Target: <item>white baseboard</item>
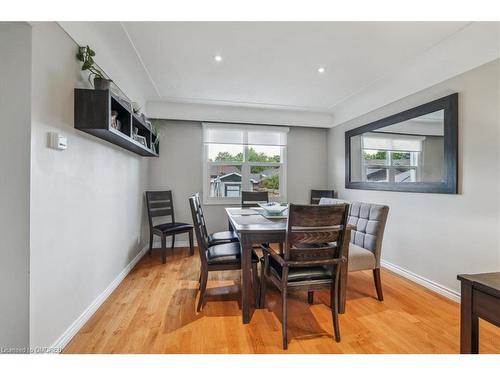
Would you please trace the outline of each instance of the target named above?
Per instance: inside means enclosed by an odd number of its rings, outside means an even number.
[[[50,352],[54,352],[54,350],[62,350],[92,316],[124,279],[144,255],[148,251],[148,246],[144,247],[134,258],[120,273],[97,298],[85,310],[66,330],[53,344],[50,349]]]
[[[459,293],[444,286],[412,272],[401,267],[381,259],[381,266],[393,272],[418,284],[437,293],[458,303],[460,302],[460,293]]]

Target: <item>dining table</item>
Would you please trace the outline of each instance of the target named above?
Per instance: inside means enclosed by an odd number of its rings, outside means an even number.
[[[251,299],[252,269],[252,253],[254,245],[265,244],[280,244],[285,242],[287,223],[286,211],[284,216],[271,217],[265,214],[265,211],[261,207],[241,208],[229,207],[225,209],[228,217],[229,229],[235,231],[239,239],[241,250],[241,277],[242,319],[244,324],[248,324],[251,320],[251,308],[250,303]],[[341,265],[339,280],[339,292],[337,297],[339,300],[339,313],[345,313],[346,292],[348,263],[347,264],[351,230],[356,228],[349,224],[341,252],[347,261]],[[264,308],[264,306],[254,306],[257,308]]]

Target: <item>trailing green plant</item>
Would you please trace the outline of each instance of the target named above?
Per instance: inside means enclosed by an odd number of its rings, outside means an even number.
[[[88,78],[89,82],[93,86],[92,79],[98,78],[106,80],[105,74],[96,66],[93,58],[96,54],[94,50],[93,50],[88,46],[78,46],[78,52],[76,56],[78,60],[82,62],[82,66],[81,70],[84,71],[88,70],[90,72]]]
[[[159,142],[159,140],[161,133],[161,126],[160,124],[156,122],[152,122],[152,131],[156,138],[155,139],[154,143],[156,146]]]

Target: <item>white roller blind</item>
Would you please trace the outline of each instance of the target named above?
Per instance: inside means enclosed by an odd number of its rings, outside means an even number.
[[[401,135],[377,133],[367,133],[362,135],[362,141],[363,149],[393,151],[399,151],[418,152],[422,151],[422,143],[425,137],[421,136]]]
[[[203,131],[204,143],[230,144],[259,145],[286,146],[287,140],[287,134],[289,129],[285,127],[228,124],[217,124],[203,123]]]

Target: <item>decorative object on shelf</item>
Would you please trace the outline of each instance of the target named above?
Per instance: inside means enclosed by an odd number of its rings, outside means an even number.
[[[88,70],[90,72],[88,78],[89,83],[94,86],[95,89],[100,90],[109,90],[111,85],[112,80],[106,78],[105,73],[100,70],[96,65],[93,57],[95,57],[95,52],[88,46],[79,46],[77,56],[76,54],[77,59],[83,63],[81,70],[84,71]],[[93,77],[93,83],[91,82]]]
[[[136,141],[137,141],[144,146],[147,147],[147,142],[145,137],[143,136],[138,135],[135,137]]]
[[[133,127],[133,131],[132,138],[139,143],[148,148],[146,139],[145,137],[138,134],[139,129],[137,127]]]
[[[138,115],[139,115],[141,110],[141,106],[136,102],[132,102],[131,104],[133,112]]]
[[[114,110],[112,111],[111,112],[111,127],[115,129],[120,131],[121,129],[121,123],[118,119],[118,112]]]

